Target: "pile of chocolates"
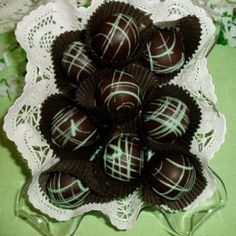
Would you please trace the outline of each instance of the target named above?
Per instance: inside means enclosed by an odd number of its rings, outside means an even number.
[[[201,120],[201,111],[194,99],[190,96],[189,92],[175,85],[168,84],[184,67],[192,57],[197,49],[201,33],[199,21],[196,17],[188,16],[176,22],[170,28],[160,28],[154,24],[147,13],[129,4],[109,1],[99,6],[90,18],[84,31],[66,32],[56,38],[52,48],[52,55],[56,84],[60,92],[49,97],[42,105],[40,127],[41,133],[59,158],[59,162],[41,175],[40,183],[50,202],[56,206],[65,209],[74,209],[84,204],[94,202],[107,202],[127,195],[138,189],[145,202],[151,205],[167,205],[170,209],[179,210],[185,208],[204,190],[206,183],[201,164],[197,157],[189,152],[191,142]]]

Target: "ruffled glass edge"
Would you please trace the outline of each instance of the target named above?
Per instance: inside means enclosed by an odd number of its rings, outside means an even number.
[[[225,185],[222,179],[212,170],[210,170],[214,176],[217,182],[217,188],[213,196],[206,201],[195,208],[190,210],[184,211],[175,212],[175,213],[167,211],[162,208],[158,207],[153,207],[143,206],[142,211],[145,211],[155,215],[157,220],[155,224],[157,228],[160,227],[171,235],[182,236],[190,236],[211,217],[218,211],[226,205],[227,201],[227,193]],[[86,215],[81,215],[64,222],[59,222],[51,218],[37,210],[33,208],[28,199],[27,190],[28,192],[29,181],[21,189],[16,198],[15,207],[15,211],[16,215],[36,229],[39,233],[45,236],[71,236],[76,235],[79,231],[79,227],[82,221],[82,218]]]

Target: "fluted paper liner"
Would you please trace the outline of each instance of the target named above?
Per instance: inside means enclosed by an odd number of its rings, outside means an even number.
[[[200,21],[198,17],[191,15],[189,15],[179,20],[177,26],[178,27],[181,34],[182,34],[182,38],[184,46],[185,51],[186,63],[187,63],[192,60],[194,56],[200,45],[200,41],[202,32]]]

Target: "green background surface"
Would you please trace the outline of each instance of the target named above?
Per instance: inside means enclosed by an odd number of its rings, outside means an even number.
[[[236,177],[236,158],[235,154],[236,138],[236,111],[235,107],[236,103],[236,49],[232,49],[222,46],[215,46],[208,58],[208,66],[209,70],[212,75],[215,86],[218,99],[217,106],[220,111],[225,114],[227,121],[227,125],[228,129],[225,143],[216,154],[210,165],[222,178],[226,186],[228,193],[228,201],[227,206],[209,219],[195,234],[197,236],[206,236],[210,235],[219,236],[236,236],[236,189],[235,185]],[[0,127],[0,236],[37,236],[40,234],[21,219],[14,215],[15,202],[17,193],[24,183],[28,174],[28,177],[30,173],[20,154],[18,154],[13,144],[7,138]],[[94,214],[85,216],[80,226],[79,236],[114,236],[124,236],[159,235],[163,236],[168,235],[157,224],[158,219],[151,213],[143,211],[131,230],[125,231],[117,231],[108,225],[106,220],[102,216]],[[4,115],[11,103],[7,98],[0,97],[0,118]],[[2,128],[3,123],[2,119],[0,124]]]

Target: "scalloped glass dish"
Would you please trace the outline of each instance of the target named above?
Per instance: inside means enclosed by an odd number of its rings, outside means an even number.
[[[28,222],[43,235],[74,235],[77,231],[83,216],[91,211],[100,211],[110,220],[111,224],[121,230],[130,229],[135,222],[141,210],[148,210],[156,215],[161,226],[172,235],[190,235],[212,215],[226,204],[227,198],[226,190],[222,180],[208,167],[208,163],[223,143],[226,131],[226,124],[224,116],[215,108],[216,98],[211,77],[207,69],[207,62],[206,57],[215,42],[217,32],[210,17],[200,8],[194,5],[188,0],[170,1],[144,0],[129,0],[125,1],[150,13],[152,18],[155,23],[174,21],[190,14],[196,15],[199,19],[201,24],[202,34],[199,47],[193,59],[170,83],[181,86],[188,91],[196,100],[201,108],[203,114],[200,126],[191,144],[191,152],[199,158],[205,168],[205,175],[208,181],[206,188],[198,198],[183,211],[174,213],[166,210],[164,207],[150,208],[143,203],[140,193],[136,191],[123,199],[119,199],[103,204],[88,204],[71,211],[60,209],[49,203],[39,185],[39,175],[58,161],[57,157],[43,138],[38,129],[40,117],[40,108],[43,101],[49,96],[58,92],[55,83],[55,78],[50,55],[50,47],[55,37],[67,31],[83,29],[92,12],[104,1],[102,0],[93,1],[89,8],[73,6],[61,0],[36,8],[18,24],[16,32],[17,39],[27,54],[28,61],[24,92],[10,109],[5,119],[4,128],[8,136],[17,146],[23,157],[27,162],[32,174],[32,179],[21,189],[16,202],[16,214]],[[123,212],[128,214],[119,214]]]
[[[141,211],[145,211],[149,212],[157,217],[156,227],[160,226],[167,232],[171,235],[182,236],[190,236],[214,214],[225,206],[227,202],[227,194],[225,186],[221,178],[215,173],[211,170],[215,176],[217,181],[217,188],[213,196],[202,204],[192,210],[190,210],[183,212],[172,213],[158,207],[154,208],[143,206]],[[76,218],[69,220],[65,222],[59,222],[48,217],[40,212],[35,210],[31,205],[28,200],[27,192],[28,188],[28,183],[21,188],[16,199],[16,204],[15,208],[16,212],[16,215],[28,223],[44,236],[68,236],[79,235],[79,227],[81,223],[83,216],[77,216]]]

